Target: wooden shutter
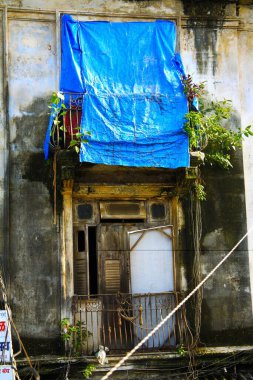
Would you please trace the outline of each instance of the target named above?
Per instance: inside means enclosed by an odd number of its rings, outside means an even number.
[[[100,224],[98,231],[98,254],[99,272],[98,276],[99,284],[99,293],[104,294],[110,294],[120,292],[128,293],[129,287],[129,275],[128,266],[129,260],[128,239],[126,226],[117,224]]]
[[[107,294],[109,294],[116,293],[120,291],[120,260],[118,259],[106,259],[105,262],[105,290]]]
[[[84,229],[75,229],[74,252],[74,290],[75,294],[80,295],[88,295],[88,288],[87,257],[87,248],[86,235]],[[81,238],[80,237],[82,233],[84,241],[80,243]]]

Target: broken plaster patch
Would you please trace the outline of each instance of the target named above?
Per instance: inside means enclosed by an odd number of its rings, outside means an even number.
[[[202,244],[205,249],[212,250],[218,250],[221,248],[223,251],[226,246],[223,229],[221,228],[219,228],[206,234],[203,240]]]

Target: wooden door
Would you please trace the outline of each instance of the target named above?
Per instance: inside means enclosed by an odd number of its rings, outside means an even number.
[[[131,296],[125,295],[130,292],[129,285],[130,281],[129,250],[129,245],[128,230],[136,228],[136,224],[110,223],[103,223],[98,226],[97,233],[98,272],[98,287],[101,300],[103,305],[102,332],[102,341],[112,350],[124,350],[130,348],[133,344],[133,337],[132,328],[127,317],[130,316],[132,311]]]
[[[126,225],[120,224],[106,224],[100,224],[97,233],[98,261],[98,285],[99,293],[108,295],[113,294],[117,294],[118,292],[125,293],[129,293],[129,253],[128,230]]]

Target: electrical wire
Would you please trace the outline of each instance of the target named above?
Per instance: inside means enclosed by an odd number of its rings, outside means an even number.
[[[245,234],[229,252],[225,256],[209,273],[183,300],[156,326],[149,334],[145,337],[129,352],[101,379],[106,380],[127,360],[146,342],[148,341],[151,336],[163,326],[163,324],[167,322],[176,312],[178,310],[201,288],[204,284],[216,271],[230,256],[241,243],[253,230],[253,225]]]
[[[22,341],[15,324],[12,318],[11,311],[11,310],[8,304],[7,298],[7,294],[5,286],[3,279],[2,273],[0,270],[0,283],[1,289],[6,311],[7,311],[8,318],[11,324],[14,329],[17,336],[19,342],[24,352],[29,365],[32,372],[35,377],[36,380],[37,380],[41,379],[38,373],[34,368],[32,364],[29,356]],[[15,375],[18,380],[20,380],[20,378],[18,372],[16,368],[16,363],[14,355],[13,356],[12,360],[15,370]]]

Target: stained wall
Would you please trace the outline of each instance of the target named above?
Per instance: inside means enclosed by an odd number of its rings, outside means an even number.
[[[68,12],[83,20],[151,20],[163,18],[174,20],[178,27],[178,47],[181,52],[186,70],[197,81],[205,81],[210,98],[231,98],[235,110],[231,126],[245,126],[252,122],[252,74],[249,63],[251,56],[252,11],[250,5],[221,2],[195,1],[106,1],[102,0],[82,1],[49,1],[14,0],[0,2],[0,15],[3,21],[0,33],[0,156],[0,253],[3,260],[11,305],[20,333],[31,342],[39,338],[42,351],[48,344],[48,340],[57,340],[59,333],[61,286],[60,266],[62,217],[59,213],[57,225],[53,225],[52,188],[52,175],[50,166],[43,158],[42,147],[48,119],[48,104],[51,92],[57,89],[60,59],[60,13]],[[253,217],[251,140],[246,140],[243,153],[239,151],[233,157],[233,169],[226,171],[214,168],[202,168],[203,179],[206,183],[207,199],[202,206],[201,273],[205,276],[245,232]],[[246,344],[252,337],[252,309],[250,283],[251,274],[253,281],[252,258],[252,237],[249,241],[249,251],[246,243],[239,248],[236,253],[205,286],[202,318],[203,324],[202,333],[204,342],[208,344]],[[192,270],[193,251],[188,198],[184,195],[178,218],[183,221],[178,233],[182,240],[182,258],[179,270],[181,288],[187,291],[193,287]],[[143,184],[147,178],[143,176]]]

